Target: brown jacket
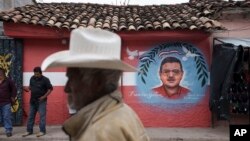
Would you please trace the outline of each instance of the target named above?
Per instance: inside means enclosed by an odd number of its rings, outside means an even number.
[[[69,135],[72,141],[149,141],[149,137],[148,137],[142,124],[140,120],[136,114],[129,106],[122,102],[120,93],[117,91],[109,95],[103,97],[92,103],[80,110],[77,114],[73,116],[64,123],[63,128],[65,132]]]

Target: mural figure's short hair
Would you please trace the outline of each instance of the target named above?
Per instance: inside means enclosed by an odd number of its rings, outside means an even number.
[[[162,70],[162,66],[166,63],[179,63],[180,64],[180,68],[182,72],[183,71],[182,64],[180,60],[175,57],[167,57],[163,59],[160,66],[160,73]]]
[[[41,75],[42,73],[41,67],[35,67],[33,70],[33,72],[39,72]]]

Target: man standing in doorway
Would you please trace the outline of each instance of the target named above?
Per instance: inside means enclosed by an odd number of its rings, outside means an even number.
[[[38,111],[40,116],[40,120],[39,124],[40,132],[35,136],[39,137],[42,136],[46,134],[46,114],[47,96],[50,94],[53,89],[53,88],[49,79],[41,74],[43,73],[42,72],[40,67],[35,67],[33,71],[34,73],[30,80],[29,89],[25,89],[25,91],[31,91],[30,106],[30,110],[28,118],[27,128],[27,132],[22,136],[25,137],[32,134],[33,134],[33,128],[35,120],[36,114]]]
[[[12,135],[12,128],[13,130],[12,123],[12,119],[11,104],[13,104],[15,100],[15,98],[17,94],[16,86],[15,86],[14,82],[10,79],[6,77],[5,70],[2,68],[0,68],[0,115],[2,119],[6,134],[7,137],[11,137]]]

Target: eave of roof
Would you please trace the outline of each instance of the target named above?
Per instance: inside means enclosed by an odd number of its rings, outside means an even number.
[[[121,31],[164,30],[177,30],[181,29],[188,30],[201,30],[206,31],[223,30],[224,28],[220,23],[213,18],[213,15],[222,7],[226,5],[224,1],[218,0],[191,0],[190,3],[186,3],[173,5],[153,5],[145,6],[131,5],[121,6],[100,4],[82,3],[39,3],[36,5],[28,5],[1,12],[0,15],[0,20],[7,22],[22,23],[34,25],[38,25],[62,29],[63,28],[70,30],[77,28],[99,28],[114,31]],[[243,6],[249,6],[247,2]],[[233,4],[227,3],[229,7]],[[236,3],[233,5],[240,5]]]

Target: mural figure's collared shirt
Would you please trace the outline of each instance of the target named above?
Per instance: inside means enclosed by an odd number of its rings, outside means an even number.
[[[161,87],[157,87],[153,89],[153,93],[154,92],[159,95],[160,95],[169,99],[181,99],[185,97],[190,91],[189,89],[179,86],[179,88],[178,92],[172,95],[169,95],[165,89],[163,85],[159,86]]]

